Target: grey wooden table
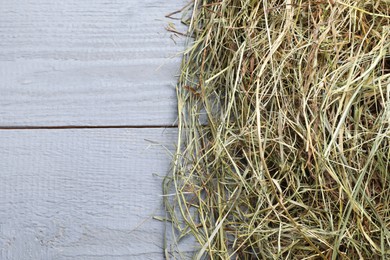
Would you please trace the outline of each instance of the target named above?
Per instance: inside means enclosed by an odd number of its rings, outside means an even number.
[[[165,127],[174,125],[176,117],[175,84],[180,62],[179,52],[183,50],[183,40],[175,38],[164,29],[170,21],[165,15],[184,6],[183,0],[17,0],[0,0],[0,259],[8,260],[43,259],[163,259],[162,241],[163,237],[163,224],[152,220],[153,216],[163,214],[161,203],[161,177],[167,173],[171,158],[163,145],[173,148],[177,129]]]

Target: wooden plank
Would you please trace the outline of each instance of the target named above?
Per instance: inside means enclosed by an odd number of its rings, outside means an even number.
[[[164,17],[169,13],[180,8],[186,3],[182,0],[150,0],[146,1],[130,0],[117,0],[113,1],[101,0],[88,1],[72,0],[63,1],[57,0],[2,0],[0,11],[0,126],[54,126],[105,125],[169,125],[174,123],[176,115],[175,83],[179,68],[180,58],[177,54],[183,50],[183,39],[175,37],[164,29],[171,22],[176,22],[178,30],[186,30],[178,22]]]
[[[171,150],[177,134],[176,129],[80,129],[76,130],[0,130],[0,167],[1,171],[0,192],[0,260],[28,259],[163,259],[163,223],[150,219],[156,215],[163,215],[161,203],[161,178],[169,170],[170,158],[163,144]]]

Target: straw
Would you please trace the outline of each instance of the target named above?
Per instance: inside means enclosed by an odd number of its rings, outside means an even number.
[[[177,244],[188,235],[197,241],[194,259],[390,259],[390,45],[390,4],[389,0],[363,1],[341,0],[316,1],[270,0],[195,0],[187,12],[189,46],[184,55],[177,89],[179,138],[172,169],[164,181],[165,205]],[[166,248],[167,256],[182,257],[174,254],[178,248]]]

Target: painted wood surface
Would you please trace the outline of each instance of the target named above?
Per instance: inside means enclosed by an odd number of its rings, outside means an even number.
[[[183,51],[183,40],[164,30],[168,23],[175,22],[178,30],[186,30],[178,21],[165,18],[166,15],[182,7],[186,2],[182,0],[92,0],[88,1],[82,0],[0,0],[0,127],[9,126],[54,126],[163,125],[170,125],[175,122],[176,116],[175,84],[180,62],[179,52]]]
[[[179,9],[187,2],[183,0],[92,0],[0,0],[0,256],[0,260],[51,259],[67,260],[72,259],[163,259],[164,224],[151,219],[156,215],[163,215],[161,192],[161,176],[166,176],[171,160],[168,151],[161,144],[172,150],[177,130],[145,127],[172,125],[176,119],[176,105],[175,84],[181,58],[178,54],[184,49],[183,40],[164,30],[172,21],[180,32],[186,29],[176,21],[165,18],[167,14]],[[195,243],[188,241],[181,246],[182,251],[191,251]],[[26,128],[23,130],[4,130],[4,128]],[[87,129],[91,126],[112,128]],[[57,127],[69,129],[36,129]]]
[[[163,224],[151,218],[163,214],[161,203],[161,178],[169,169],[170,157],[167,150],[172,149],[178,132],[174,129],[79,129],[75,130],[0,130],[0,166],[1,172],[0,191],[0,260],[49,259],[162,259],[164,254],[162,249],[164,232]],[[187,250],[194,245],[189,244]]]

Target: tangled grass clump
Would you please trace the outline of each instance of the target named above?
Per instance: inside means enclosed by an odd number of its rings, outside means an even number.
[[[188,20],[189,32],[192,41],[184,56],[177,91],[178,100],[179,140],[172,171],[164,181],[165,205],[178,240],[189,235],[195,238],[199,244],[195,257],[199,259],[390,259],[390,2],[386,0],[327,0],[321,1],[283,0],[194,0]]]

